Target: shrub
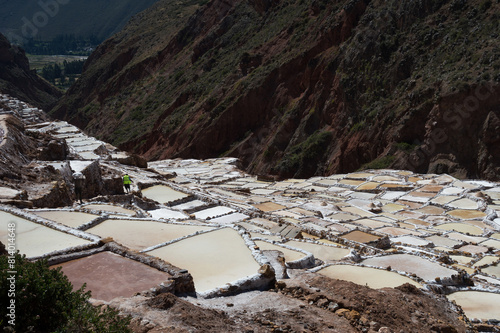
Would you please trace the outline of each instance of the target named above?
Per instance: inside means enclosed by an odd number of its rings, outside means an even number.
[[[127,317],[120,317],[117,311],[108,307],[94,307],[88,301],[91,296],[90,291],[84,292],[85,286],[74,292],[70,282],[60,269],[49,269],[46,259],[34,262],[28,261],[24,255],[16,254],[14,258],[16,275],[15,286],[15,297],[5,297],[9,294],[10,284],[7,279],[9,268],[7,256],[0,256],[0,294],[5,296],[0,297],[0,307],[3,313],[10,303],[10,299],[15,299],[15,332],[22,332],[130,332],[128,326],[131,320]],[[3,314],[0,320],[0,328],[9,327],[9,317]]]

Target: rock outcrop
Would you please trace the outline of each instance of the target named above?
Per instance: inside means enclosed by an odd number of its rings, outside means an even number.
[[[208,158],[221,155],[239,157],[250,173],[295,177],[351,172],[360,168],[401,168],[419,172],[447,172],[460,177],[498,179],[500,160],[497,140],[500,97],[499,57],[496,51],[499,3],[490,1],[421,1],[415,2],[355,0],[351,1],[237,1],[213,0],[201,7],[185,4],[183,9],[192,8],[191,15],[179,16],[168,1],[159,1],[154,7],[138,16],[120,33],[103,43],[88,60],[83,76],[52,111],[53,115],[83,128],[91,134],[122,148],[142,155],[149,160],[180,157]]]
[[[34,72],[30,70],[29,63],[23,49],[11,44],[1,33],[0,35],[0,92],[5,93],[43,109],[47,110],[54,105],[62,93],[40,77]]]

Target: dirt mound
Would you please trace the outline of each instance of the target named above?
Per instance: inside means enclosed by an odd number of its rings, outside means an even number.
[[[395,288],[386,288],[377,290],[345,281],[331,279],[311,273],[305,273],[289,279],[279,281],[274,289],[262,292],[254,291],[224,298],[204,299],[190,297],[179,298],[171,294],[164,294],[148,299],[138,297],[119,301],[120,311],[133,315],[133,328],[135,332],[185,332],[189,331],[210,332],[441,332],[468,332],[474,330],[460,309],[451,303],[443,296],[426,292],[408,284]]]

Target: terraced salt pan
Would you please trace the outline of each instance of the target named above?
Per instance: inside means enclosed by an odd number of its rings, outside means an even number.
[[[456,261],[460,264],[466,265],[467,264],[471,263],[471,262],[474,258],[466,256],[458,255],[450,255],[450,258]]]
[[[374,241],[375,241],[381,238],[380,236],[373,235],[362,231],[356,230],[353,231],[347,234],[340,236],[343,238],[354,241],[362,243],[368,243]]]
[[[439,195],[431,200],[430,202],[432,203],[444,205],[450,202],[459,198],[458,196],[444,195]]]
[[[387,287],[392,288],[399,286],[406,283],[409,283],[419,288],[423,286],[409,278],[401,275],[397,273],[379,269],[349,265],[332,265],[318,271],[321,274],[330,278],[348,281],[355,283],[359,285],[364,285],[374,289],[387,288]]]
[[[392,225],[391,224],[391,223],[379,221],[373,219],[369,219],[366,218],[354,221],[353,222],[353,223],[361,225],[365,227],[371,228],[373,229],[383,227]]]
[[[389,255],[378,257],[369,258],[363,261],[362,264],[380,267],[390,267],[395,270],[409,273],[413,273],[425,280],[433,280],[437,277],[443,278],[444,277],[449,277],[454,274],[456,274],[456,271],[442,266],[438,264],[414,255],[402,254],[397,254],[393,255]]]
[[[487,217],[485,213],[480,211],[474,210],[457,209],[447,212],[447,214],[453,217],[460,219],[474,219]]]
[[[472,235],[476,235],[478,236],[483,234],[483,230],[475,226],[469,224],[463,223],[445,223],[447,224],[442,224],[438,226],[433,227],[434,229],[452,231],[450,230],[457,231],[463,233],[468,233]]]
[[[409,245],[418,246],[428,246],[431,242],[428,240],[412,236],[402,236],[400,237],[389,238],[391,242],[394,243],[400,242],[400,243]]]
[[[480,267],[484,265],[490,265],[500,260],[500,257],[494,256],[485,256],[480,260],[473,264],[475,265],[472,266],[476,267]]]
[[[85,283],[87,284],[86,290],[90,290],[92,294],[92,298],[107,301],[117,297],[132,297],[135,293],[147,290],[158,285],[163,282],[167,281],[171,276],[166,273],[130,259],[125,258],[112,252],[103,252],[99,253],[51,267],[52,268],[61,267],[63,272],[69,279],[73,286],[74,291],[78,289]]]
[[[461,247],[457,250],[464,252],[473,254],[477,254],[484,253],[488,252],[488,248],[484,246],[472,245],[466,245]]]
[[[293,241],[289,241],[284,244],[291,247],[292,247],[301,249],[311,253],[315,256],[314,257],[324,261],[336,260],[340,260],[351,252],[349,249],[332,247],[330,246],[321,245],[307,242]]]
[[[57,210],[52,210],[50,211],[32,211],[32,213],[39,216],[58,223],[71,227],[76,228],[89,222],[99,217],[99,215],[92,214],[79,212]]]
[[[148,254],[158,257],[178,267],[187,269],[193,277],[195,287],[197,292],[204,292],[245,277],[256,274],[260,266],[255,260],[241,236],[234,230],[230,228],[222,229],[188,238],[148,252]]]
[[[188,218],[189,217],[181,212],[173,210],[166,208],[161,208],[155,210],[149,211],[149,212],[153,218],[158,219],[172,219],[179,220]]]
[[[28,257],[38,257],[56,251],[58,251],[78,246],[91,244],[91,241],[84,239],[62,232],[50,228],[27,220],[16,216],[6,212],[0,211],[0,241],[4,244],[8,244],[7,240],[8,232],[7,227],[9,223],[16,223],[16,247],[20,252]]]
[[[117,206],[104,204],[91,204],[83,207],[83,209],[89,210],[102,211],[111,213],[115,213],[124,214],[132,216],[136,214],[137,213],[133,210],[132,210]]]
[[[448,203],[447,205],[454,208],[463,209],[472,209],[470,210],[476,209],[478,208],[478,204],[477,202],[466,198],[461,198],[463,199],[456,200]]]
[[[188,197],[189,195],[175,190],[167,186],[163,185],[156,185],[142,190],[142,194],[146,197],[150,199],[154,200],[160,203],[167,203],[171,202]]]
[[[149,247],[189,235],[202,231],[212,230],[212,227],[163,223],[158,221],[136,220],[106,220],[98,225],[87,230],[87,232],[97,235],[103,238],[107,237],[111,237],[116,241],[121,244],[135,250],[142,250]]]
[[[249,218],[249,216],[241,213],[231,213],[230,214],[215,218],[210,220],[210,223],[221,224],[229,224],[245,220]]]
[[[461,233],[456,232],[452,232],[447,234],[448,237],[456,240],[463,241],[469,243],[477,244],[487,240],[488,238],[483,237],[471,236],[465,235]]]
[[[500,320],[500,306],[491,306],[500,304],[500,294],[491,293],[474,291],[460,291],[447,296],[450,301],[454,301],[461,306],[467,316],[472,319],[479,319],[488,320],[492,319],[496,320]]]
[[[255,244],[262,250],[264,250],[279,251],[283,253],[286,262],[290,262],[302,259],[307,255],[301,252],[292,250],[287,248],[262,241],[255,241]]]
[[[218,207],[214,207],[206,209],[193,213],[197,219],[203,219],[212,218],[235,212],[235,210],[231,208],[223,206],[216,206]]]
[[[285,206],[271,202],[263,202],[265,203],[258,204],[254,204],[253,206],[258,209],[259,209],[264,212],[270,212],[280,210],[286,208]]]
[[[496,277],[499,278],[500,278],[500,266],[496,265],[492,265],[494,266],[491,266],[484,268],[481,269],[482,272]]]
[[[376,230],[379,232],[385,233],[385,234],[393,236],[412,235],[421,235],[421,233],[415,230],[410,230],[401,228],[393,227],[383,227]]]
[[[198,200],[194,200],[174,206],[172,206],[173,209],[180,210],[189,210],[202,207],[207,205],[204,201]]]
[[[491,247],[497,250],[500,250],[500,241],[492,239],[485,241],[480,243],[479,245],[489,247]]]

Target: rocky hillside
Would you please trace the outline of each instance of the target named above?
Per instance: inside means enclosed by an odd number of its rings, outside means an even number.
[[[490,0],[390,1],[368,0],[333,1],[265,0],[160,2],[133,19],[124,30],[101,45],[89,59],[83,76],[52,111],[52,115],[72,122],[99,138],[150,158],[236,156],[242,160],[247,172],[302,177],[318,174],[344,173],[362,168],[394,167],[421,172],[445,172],[460,177],[498,179],[500,172],[500,56],[498,39],[500,3]]]
[[[8,94],[36,106],[46,110],[52,106],[62,94],[61,92],[42,79],[35,73],[29,70],[29,62],[23,50],[16,46],[11,45],[4,36],[0,34],[0,92]]]

